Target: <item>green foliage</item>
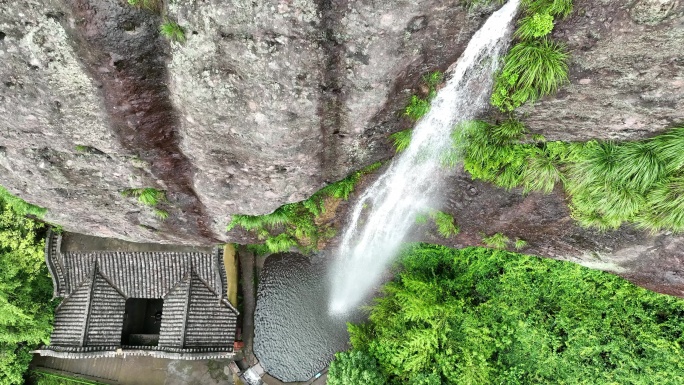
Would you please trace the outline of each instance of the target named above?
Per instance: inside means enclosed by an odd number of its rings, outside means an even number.
[[[67,376],[63,374],[57,374],[36,369],[31,371],[31,375],[32,383],[36,385],[101,385],[105,385],[102,383],[73,377]]]
[[[178,24],[168,19],[166,19],[160,26],[160,33],[167,38],[173,41],[181,43],[185,42],[186,38],[184,28]]]
[[[430,105],[430,100],[421,98],[416,95],[413,95],[410,100],[409,104],[405,107],[404,114],[406,116],[413,120],[418,120],[425,115],[429,111]]]
[[[349,326],[352,353],[360,351],[375,359],[388,384],[495,384],[518,385],[536,384],[601,385],[624,384],[684,384],[684,311],[684,300],[647,291],[613,275],[585,268],[575,264],[480,248],[456,250],[439,245],[415,245],[406,252],[401,261],[404,270],[383,289],[383,294],[371,308],[368,324]]]
[[[412,135],[412,129],[407,129],[391,134],[390,137],[393,141],[394,146],[397,153],[405,150],[409,146]]]
[[[21,199],[13,195],[7,190],[4,187],[0,186],[0,200],[4,206],[8,206],[12,210],[20,215],[32,215],[38,218],[42,218],[47,212],[47,209],[28,203]]]
[[[89,147],[88,146],[80,145],[76,145],[75,147],[76,151],[81,152],[87,152],[89,151]]]
[[[565,47],[545,38],[540,40],[520,42],[513,47],[504,59],[504,66],[496,78],[494,88],[491,99],[491,103],[503,111],[511,111],[528,101],[534,101],[543,96],[554,93],[563,83],[567,82],[567,73],[568,69],[567,62],[568,56]]]
[[[554,24],[554,17],[549,14],[534,13],[521,19],[518,23],[518,28],[515,33],[515,37],[522,40],[529,40],[546,36],[553,30]]]
[[[168,219],[169,214],[167,211],[160,209],[153,209],[153,213],[155,216],[156,217],[161,220],[165,220]]]
[[[23,384],[25,372],[31,360],[30,350],[42,343],[48,343],[53,315],[51,302],[52,286],[44,260],[44,243],[42,239],[45,229],[43,224],[26,217],[26,208],[18,204],[12,199],[6,200],[5,196],[0,196],[0,271],[0,384]]]
[[[133,197],[137,198],[137,201],[144,206],[152,207],[154,216],[161,220],[168,219],[169,213],[165,210],[157,208],[156,206],[164,202],[168,202],[164,191],[153,188],[130,188],[132,189],[127,189],[121,192],[121,195],[125,197]]]
[[[436,86],[442,82],[444,78],[443,74],[439,70],[425,75],[421,78],[428,89],[428,94],[427,98],[422,98],[416,95],[412,95],[409,103],[404,110],[404,115],[416,121],[423,117],[429,110],[431,101],[436,95]]]
[[[422,80],[427,85],[429,89],[431,94],[436,91],[436,87],[444,81],[444,74],[440,71],[435,71],[430,73],[423,75]]]
[[[573,9],[572,0],[522,0],[522,7],[527,14],[548,14],[555,17],[565,18],[570,15]]]
[[[121,195],[125,197],[134,197],[138,198],[138,202],[143,205],[153,207],[162,202],[166,201],[166,197],[165,192],[154,188],[130,188],[132,189],[127,189],[121,192]]]
[[[438,232],[442,237],[447,238],[457,235],[460,231],[459,227],[454,224],[454,218],[450,215],[441,211],[435,211],[430,212],[430,216],[434,221]]]
[[[427,224],[429,218],[433,221],[438,233],[445,238],[449,238],[459,234],[460,230],[459,226],[456,225],[453,216],[438,210],[431,210],[430,213],[417,215],[415,219],[415,224]]]
[[[146,9],[152,11],[158,11],[160,10],[161,2],[160,0],[128,0],[128,4],[136,7]]]
[[[335,358],[331,363],[329,369],[327,383],[329,385],[385,385],[386,381],[385,377],[380,371],[374,358],[366,353],[361,351],[344,352],[336,353]]]
[[[260,240],[264,241],[264,245],[253,245],[253,251],[258,254],[275,253],[289,250],[293,247],[301,247],[306,251],[318,248],[318,243],[334,236],[335,230],[328,225],[318,225],[317,220],[325,211],[325,199],[329,198],[347,200],[362,177],[378,169],[383,163],[377,162],[361,170],[353,173],[341,180],[323,188],[304,201],[283,205],[270,214],[254,216],[250,215],[233,215],[226,231],[229,231],[238,226],[245,230],[255,232]]]
[[[567,64],[568,56],[566,47],[552,41],[548,36],[554,28],[554,17],[566,18],[572,11],[572,0],[522,0],[522,8],[525,16],[519,21],[515,36],[518,40],[505,57],[502,70],[496,75],[494,87],[491,98],[491,104],[505,112],[512,111],[528,101],[532,102],[542,97],[556,92],[559,87],[568,80],[567,76],[568,68]]]
[[[517,238],[516,239],[514,245],[514,246],[516,250],[520,250],[524,248],[528,245],[528,242],[523,239]]]
[[[684,232],[684,199],[680,197],[683,191],[684,151],[684,128],[675,128],[666,133],[647,140],[620,143],[591,141],[584,143],[548,142],[525,143],[524,129],[500,128],[504,125],[514,126],[518,123],[508,122],[496,127],[483,122],[471,122],[455,132],[454,146],[463,148],[464,167],[474,179],[481,179],[505,188],[522,187],[524,192],[537,191],[550,193],[560,181],[571,197],[571,214],[581,225],[605,230],[618,228],[625,222],[634,223],[639,227],[653,231],[668,230],[676,232]]]
[[[488,247],[498,249],[505,249],[510,240],[508,237],[501,233],[496,233],[490,236],[484,236],[481,241]]]

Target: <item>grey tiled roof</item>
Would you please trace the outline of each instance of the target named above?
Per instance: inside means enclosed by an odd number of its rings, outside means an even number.
[[[237,312],[226,298],[226,277],[221,250],[217,248],[212,254],[201,253],[151,252],[60,252],[61,236],[49,232],[46,244],[46,260],[54,282],[54,295],[65,298],[56,310],[51,345],[43,348],[37,352],[44,355],[55,355],[73,358],[97,356],[97,351],[107,356],[118,348],[140,352],[149,352],[153,355],[164,356],[163,352],[180,357],[187,353],[190,360],[217,352],[216,357],[223,357],[232,351],[236,328]],[[158,347],[120,347],[126,302],[128,298],[164,299]]]

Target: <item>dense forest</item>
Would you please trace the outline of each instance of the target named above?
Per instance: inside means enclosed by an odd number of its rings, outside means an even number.
[[[23,384],[27,368],[32,358],[30,351],[42,343],[47,343],[50,335],[53,314],[52,291],[52,283],[48,273],[44,258],[44,235],[46,227],[41,221],[34,219],[45,211],[8,194],[6,190],[0,188],[0,259],[2,267],[0,274],[0,384],[6,385]]]
[[[374,301],[367,324],[349,326],[352,350],[338,353],[329,370],[328,385],[381,384],[678,384],[684,383],[684,300],[647,291],[613,275],[585,268],[576,264],[482,248],[452,249],[436,245],[420,244],[411,246],[403,255],[396,278],[384,287],[383,295]]]

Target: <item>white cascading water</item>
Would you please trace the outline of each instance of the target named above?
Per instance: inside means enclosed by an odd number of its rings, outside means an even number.
[[[338,254],[331,271],[331,297],[328,310],[333,314],[342,314],[355,309],[374,289],[388,265],[397,253],[405,237],[414,225],[416,216],[440,205],[438,193],[444,171],[440,164],[441,155],[450,150],[452,145],[451,134],[455,126],[460,122],[474,119],[487,105],[499,59],[510,39],[511,24],[516,14],[519,0],[511,0],[493,14],[475,34],[464,51],[445,86],[439,91],[431,104],[430,112],[419,121],[414,130],[409,147],[395,159],[383,175],[364,193],[356,204],[338,250]]]

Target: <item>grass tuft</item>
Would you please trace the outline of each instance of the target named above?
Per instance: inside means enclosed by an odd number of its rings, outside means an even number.
[[[546,95],[554,93],[564,83],[568,81],[567,73],[568,69],[567,62],[568,56],[565,47],[545,38],[537,41],[524,41],[517,44],[513,47],[504,59],[504,64],[503,68],[496,77],[494,88],[491,99],[491,103],[502,111],[511,111],[528,101],[534,101]]]
[[[160,26],[160,33],[167,38],[173,41],[181,43],[185,42],[186,40],[184,28],[178,24],[170,20],[166,19]]]
[[[572,0],[522,0],[522,6],[525,12],[529,14],[539,13],[551,15],[555,17],[565,18],[571,14],[573,9],[573,4]]]
[[[160,11],[161,7],[161,0],[127,0],[129,5],[136,7],[141,8],[148,10],[157,12]]]
[[[522,136],[515,134],[500,134],[509,130],[481,122],[472,122],[464,127],[465,132],[454,137],[454,147],[462,148],[465,169],[473,178],[488,181],[506,189],[522,187],[524,192],[537,191],[548,193],[552,191],[557,183],[561,183],[570,197],[571,215],[583,226],[605,230],[616,229],[626,222],[633,223],[638,227],[654,231],[667,230],[677,232],[684,232],[684,198],[680,198],[680,194],[684,194],[684,155],[675,149],[684,143],[684,128],[676,128],[656,137],[646,140],[622,143],[591,141],[585,143],[543,142],[530,143]]]
[[[394,146],[397,153],[405,150],[409,145],[411,140],[412,134],[412,129],[407,129],[391,134],[390,137],[393,141]]]

